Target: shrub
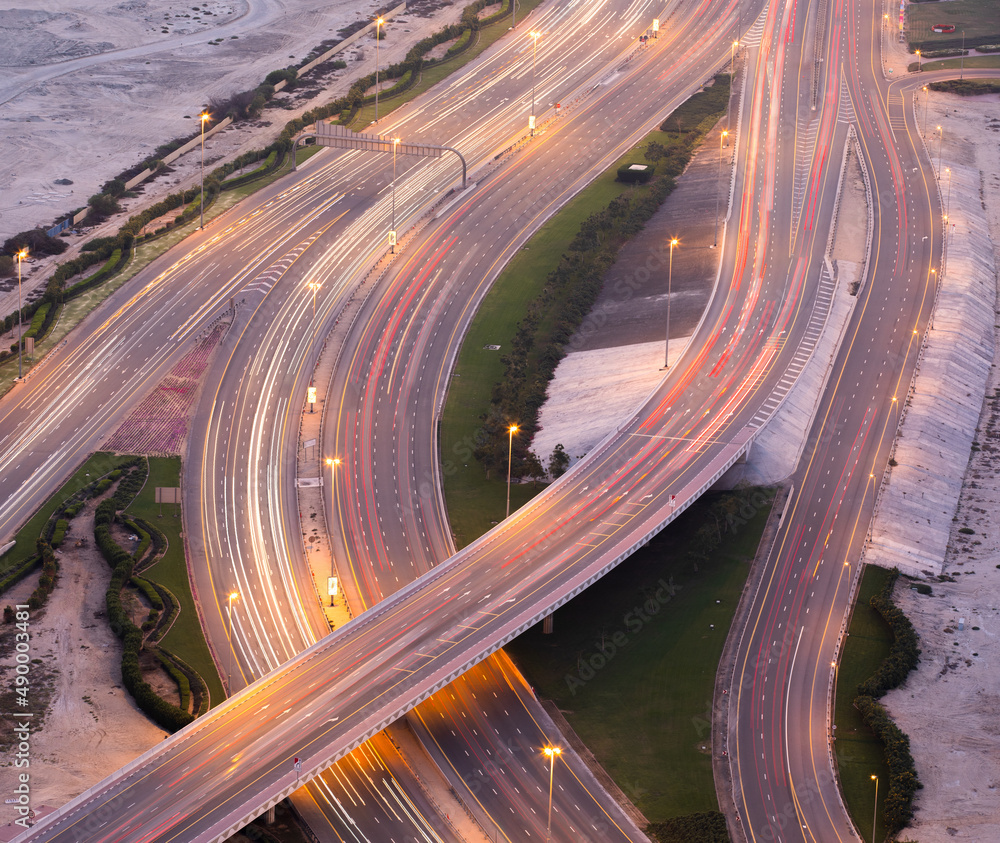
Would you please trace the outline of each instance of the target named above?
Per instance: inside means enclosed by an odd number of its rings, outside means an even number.
[[[716,811],[701,812],[673,818],[647,826],[645,830],[650,837],[660,843],[729,843],[730,839],[724,814]]]
[[[882,743],[889,772],[888,792],[884,804],[884,822],[890,839],[913,817],[912,802],[916,790],[921,787],[910,750],[908,737],[894,724],[887,711],[876,699],[901,684],[919,660],[920,651],[917,647],[917,636],[909,620],[892,601],[891,594],[900,571],[894,569],[880,592],[871,598],[871,604],[892,629],[894,638],[889,654],[872,677],[858,687],[858,695],[854,701],[865,722]]]
[[[59,519],[56,523],[51,542],[52,547],[60,547],[63,541],[69,528],[69,522],[64,519]]]
[[[899,576],[898,570],[894,570],[888,578],[882,590],[871,598],[871,606],[880,614],[892,631],[893,639],[889,654],[872,677],[859,685],[858,695],[879,698],[889,691],[903,683],[910,670],[914,669],[919,661],[920,652],[917,635],[910,621],[902,611],[892,600],[892,590]]]
[[[65,252],[68,247],[65,241],[55,237],[51,237],[41,229],[32,229],[15,235],[4,242],[3,252],[7,254],[12,255],[23,248],[27,248],[30,255],[57,255]]]
[[[627,163],[618,168],[616,178],[617,182],[628,183],[644,184],[649,182],[654,174],[655,168],[651,165],[639,163]]]
[[[105,193],[92,195],[88,201],[90,208],[90,212],[87,217],[96,222],[104,219],[120,211],[121,209],[115,197]]]

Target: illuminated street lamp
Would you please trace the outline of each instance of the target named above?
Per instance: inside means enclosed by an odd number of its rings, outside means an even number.
[[[229,670],[227,676],[227,686],[231,696],[232,690],[231,680],[233,669],[234,648],[232,626],[233,607],[232,606],[233,600],[239,600],[240,593],[233,591],[228,596],[228,615],[229,629],[230,651],[230,659]]]
[[[396,157],[398,144],[401,142],[399,137],[392,139],[393,147],[393,167],[392,190],[392,211],[391,220],[390,241],[391,253],[394,253],[396,242],[395,217],[396,167]]]
[[[560,747],[547,746],[543,748],[543,752],[550,761],[550,777],[548,807],[548,816],[546,838],[546,843],[550,843],[551,839],[552,791],[553,793],[554,765],[557,757],[561,755],[562,751]]]
[[[200,228],[204,229],[204,166],[205,162],[204,153],[205,123],[211,118],[211,114],[206,111],[199,115],[201,127],[201,201]]]
[[[384,19],[380,16],[376,22],[376,70],[375,93],[375,123],[379,122],[378,121],[379,73],[379,54],[380,28],[384,23]]]
[[[528,34],[533,38],[532,65],[532,102],[531,115],[529,123],[530,135],[534,136],[535,124],[535,58],[537,46],[537,41],[542,33],[538,31],[532,31]]]
[[[23,260],[27,258],[28,254],[28,247],[24,247],[15,254],[18,264],[18,379],[20,380],[22,376],[22,300],[21,296],[22,264]]]
[[[679,240],[673,237],[670,241],[670,246],[668,270],[668,295],[667,306],[665,364],[663,368],[665,370],[669,369],[669,350],[670,328],[670,312],[672,288],[672,259],[674,248],[679,245]]]
[[[877,809],[878,783],[878,776],[872,773],[871,778],[875,784],[875,791],[874,808],[873,821],[872,842],[875,843],[876,835]]]
[[[510,509],[510,495],[511,475],[512,453],[512,441],[513,435],[517,433],[519,429],[517,425],[511,425],[508,430],[509,436],[508,468],[507,479],[506,517],[509,517]]]
[[[921,52],[918,48],[915,52],[917,60],[917,66],[918,64],[917,72],[921,72]]]

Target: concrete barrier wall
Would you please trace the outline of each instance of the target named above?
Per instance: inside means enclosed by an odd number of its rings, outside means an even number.
[[[358,41],[367,33],[376,28],[377,23],[373,22],[350,36],[320,56],[300,68],[297,74],[301,77],[332,57]],[[404,2],[384,14],[383,18],[387,20],[406,11],[407,4]]]
[[[366,34],[376,28],[376,23],[372,22],[345,39],[335,46],[299,69],[298,76],[303,76],[338,53],[357,42]],[[202,139],[199,135],[162,158],[165,165],[171,163],[200,144]],[[84,209],[51,230],[57,232],[70,226],[79,224],[87,215],[89,209]],[[126,182],[125,189],[131,190],[152,176],[155,171],[148,168]],[[231,117],[225,117],[204,134],[207,139],[228,126],[233,122]],[[388,20],[406,11],[407,3],[403,2],[383,15],[384,19]],[[286,87],[287,82],[283,80],[274,86],[276,93]]]

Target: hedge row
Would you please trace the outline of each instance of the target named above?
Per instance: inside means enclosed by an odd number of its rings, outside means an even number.
[[[157,649],[156,655],[161,664],[178,686],[180,697],[179,704],[179,708],[183,711],[187,712],[190,708],[191,694],[191,687],[189,679],[186,673],[178,668],[164,651]]]
[[[141,569],[145,569],[155,562],[162,554],[165,550],[167,545],[166,539],[163,533],[153,525],[144,519],[140,518],[135,518],[129,523],[134,523],[140,531],[140,539],[144,535],[148,536],[151,542],[152,548],[152,552],[146,557],[146,561],[143,563],[143,557],[137,553],[135,556],[137,564],[141,564]]]
[[[64,539],[69,528],[69,521],[61,518],[56,521],[54,531],[50,543],[53,548],[61,546]]]
[[[124,585],[132,579],[135,562],[134,558],[115,542],[110,532],[110,525],[118,511],[128,505],[145,483],[148,471],[146,461],[136,457],[127,464],[132,470],[122,476],[115,494],[100,503],[96,511],[94,535],[97,546],[112,569],[112,577],[106,593],[106,609],[111,628],[124,644],[121,666],[123,684],[144,712],[165,729],[178,730],[193,719],[189,713],[163,700],[143,678],[139,662],[139,654],[143,645],[143,632],[133,622],[122,604],[121,595]]]
[[[961,80],[954,79],[930,83],[929,88],[937,92],[947,92],[962,96],[974,96],[978,95],[1000,93],[1000,82],[988,80]]]
[[[122,517],[122,523],[131,530],[139,537],[139,543],[133,553],[133,558],[137,564],[141,562],[149,549],[152,545],[152,537],[149,532],[136,521]]]
[[[683,172],[698,141],[709,131],[728,105],[729,75],[719,74],[715,85],[689,99],[668,121],[679,129],[663,128],[672,135],[668,145],[652,144],[646,154],[659,160],[659,173],[645,189],[622,194],[601,211],[593,214],[582,223],[578,233],[519,324],[508,353],[501,358],[505,369],[503,378],[493,386],[490,408],[476,437],[474,454],[488,472],[506,470],[509,441],[505,431],[515,420],[524,432],[512,443],[511,472],[514,477],[538,477],[545,473],[529,448],[538,426],[538,416],[556,367],[565,353],[564,348],[598,299],[605,275],[616,259],[621,247],[640,231],[674,189],[676,177]]]
[[[11,571],[2,579],[0,579],[0,594],[4,593],[8,589],[23,579],[35,570],[41,562],[41,557],[37,553],[28,559],[19,567]]]
[[[892,631],[893,639],[889,654],[879,667],[874,675],[858,686],[857,692],[858,696],[868,696],[878,699],[890,690],[902,684],[911,670],[916,669],[921,651],[918,646],[918,636],[911,622],[892,600],[893,587],[899,576],[899,571],[894,569],[888,578],[882,590],[871,598],[870,605],[880,614]]]
[[[717,811],[706,811],[673,818],[648,825],[645,830],[650,837],[659,843],[731,843],[724,814]]]
[[[162,612],[164,608],[164,604],[161,596],[153,583],[143,577],[134,575],[130,577],[129,582],[132,586],[143,592],[149,602],[157,612]]]
[[[882,704],[870,696],[858,696],[854,702],[865,722],[883,744],[889,772],[889,781],[883,809],[883,819],[888,839],[893,838],[913,817],[912,801],[916,791],[922,787],[916,772],[908,738],[895,724]]]
[[[50,317],[54,319],[58,311],[56,306],[106,280],[122,268],[132,249],[134,239],[148,223],[199,197],[200,188],[196,187],[169,196],[128,220],[114,237],[100,238],[100,244],[58,267],[47,283],[44,296],[22,309],[23,318],[31,318],[44,303],[51,302]],[[366,96],[366,91],[376,83],[374,73],[353,83],[346,95],[310,110],[300,118],[288,122],[277,140],[262,150],[249,152],[213,171],[205,180],[205,207],[209,206],[222,188],[222,181],[229,175],[262,155],[284,159],[296,134],[318,120],[339,116],[347,123],[363,105],[374,101],[374,95]],[[400,93],[415,84],[424,65],[436,63],[424,60],[423,56],[437,44],[464,36],[467,45],[472,43],[472,35],[481,28],[511,13],[507,2],[498,13],[482,20],[478,18],[479,11],[491,4],[492,0],[477,0],[464,9],[460,23],[451,25],[417,43],[408,53],[404,61],[379,70],[380,79],[398,79],[399,83],[378,95],[383,99]],[[254,119],[274,97],[274,85],[266,79],[297,81],[297,68],[284,68],[272,72],[254,89],[232,95],[227,102],[226,113],[214,113],[215,120],[231,115],[234,119]],[[189,136],[173,140],[157,148],[152,155],[108,181],[90,201],[91,209],[110,208],[113,201],[124,192],[124,183],[147,169],[155,171],[163,169],[162,157],[200,134],[195,132]],[[65,290],[65,281],[104,261],[106,265],[94,275]],[[164,229],[183,224],[200,214],[200,200]],[[35,237],[37,232],[27,232],[5,243],[5,252],[12,253],[23,244],[24,237]],[[226,188],[241,186],[265,173],[230,180]],[[51,248],[64,252],[65,244],[58,238],[44,237]],[[4,319],[4,333],[10,330],[18,319],[15,312]],[[120,250],[118,262],[110,262],[116,250]],[[10,358],[10,353],[0,353],[0,362]],[[47,325],[36,340],[45,336]],[[32,246],[33,253],[41,250]]]
[[[872,677],[859,685],[854,705],[860,711],[865,722],[883,744],[889,775],[888,789],[884,804],[884,821],[889,839],[905,826],[913,817],[912,801],[916,791],[921,787],[907,737],[894,723],[886,710],[876,699],[905,681],[907,674],[918,664],[920,652],[917,646],[917,636],[910,621],[892,601],[893,587],[899,576],[899,569],[893,569],[881,591],[870,599],[870,604],[885,620],[892,630],[894,638],[889,654]]]
[[[58,580],[58,563],[52,549],[51,545],[43,539],[39,539],[36,546],[41,560],[42,570],[38,585],[29,597],[27,604],[30,610],[36,610],[42,607],[53,590]]]

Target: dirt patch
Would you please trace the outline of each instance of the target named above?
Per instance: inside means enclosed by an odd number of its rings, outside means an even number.
[[[917,770],[925,787],[917,793],[915,822],[903,835],[928,843],[1000,840],[1000,727],[996,724],[1000,703],[1000,531],[997,527],[1000,497],[1000,371],[993,366],[976,436],[944,562],[945,581],[929,580],[933,594],[927,597],[905,587],[905,580],[897,586],[896,600],[920,633],[921,661],[902,688],[890,693],[884,701],[901,729],[909,735]],[[960,138],[963,150],[974,149],[975,165],[981,172],[980,195],[966,200],[982,202],[995,254],[1000,261],[1000,145],[996,144],[1000,121],[1000,96],[960,97],[931,93],[928,100],[918,103],[918,121],[930,127],[944,126],[943,165],[959,159],[949,156],[949,139]]]
[[[14,710],[33,713],[29,768],[32,805],[61,805],[162,740],[166,733],[143,716],[121,685],[121,642],[110,632],[105,615],[105,593],[112,572],[92,542],[78,548],[69,540],[57,553],[60,565],[60,579],[44,610],[31,614],[28,622],[30,665],[27,705]],[[0,687],[11,688],[15,669],[13,646],[15,627],[0,626]],[[90,501],[71,523],[73,537],[92,536],[95,501]],[[12,794],[17,772],[7,752],[0,766],[0,792]],[[4,604],[24,601],[34,586],[35,575],[4,596]],[[10,735],[12,705],[5,698],[0,706],[4,735]],[[16,817],[11,805],[0,809],[0,826]]]

